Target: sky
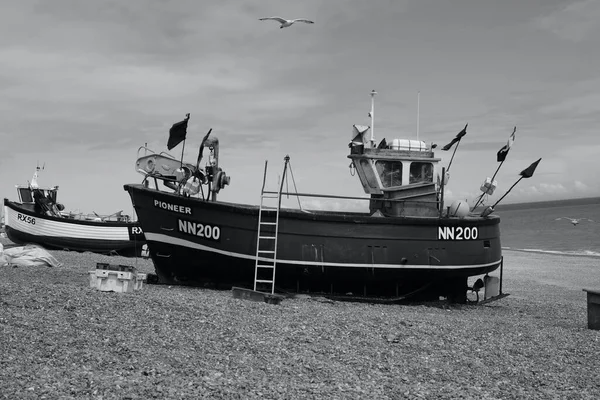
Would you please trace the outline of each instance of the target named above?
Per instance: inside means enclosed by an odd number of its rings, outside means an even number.
[[[445,199],[475,200],[486,177],[491,177],[498,166],[496,154],[517,126],[516,139],[496,178],[498,186],[488,203],[496,202],[519,177],[519,172],[542,157],[534,176],[521,181],[502,202],[511,203],[600,196],[596,158],[600,152],[600,51],[600,1],[516,0],[376,0],[307,0],[299,1],[267,0],[201,2],[193,0],[100,0],[85,2],[78,0],[31,1],[22,0],[3,3],[0,26],[0,198],[16,199],[15,185],[28,183],[38,163],[45,166],[39,178],[40,185],[59,186],[59,199],[67,210],[108,214],[121,210],[132,212],[131,200],[122,185],[141,182],[143,178],[134,168],[139,147],[145,144],[156,152],[166,151],[169,127],[191,113],[183,159],[194,163],[202,137],[211,127],[220,144],[220,164],[232,181],[218,196],[222,201],[259,204],[264,165],[268,159],[267,187],[275,187],[289,154],[297,192],[366,197],[357,176],[350,175],[348,154],[353,124],[369,125],[370,91],[376,89],[375,139],[417,139],[417,118],[419,140],[444,146],[468,123],[468,130],[453,159]],[[298,23],[282,30],[276,21],[258,21],[265,16],[313,19],[314,25]],[[343,209],[349,205],[305,198],[303,207]],[[452,152],[436,151],[447,168]],[[169,152],[180,159],[182,144]]]

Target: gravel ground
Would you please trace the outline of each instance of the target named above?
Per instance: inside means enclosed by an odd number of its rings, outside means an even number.
[[[181,398],[266,399],[583,399],[600,399],[600,331],[588,330],[586,296],[582,288],[600,288],[600,262],[593,258],[552,256],[505,251],[504,291],[512,295],[487,305],[388,305],[340,302],[302,296],[275,305],[232,298],[231,292],[150,284],[133,293],[101,292],[89,287],[89,272],[99,262],[136,265],[141,272],[153,272],[151,261],[52,250],[62,267],[0,267],[0,399],[177,399]]]

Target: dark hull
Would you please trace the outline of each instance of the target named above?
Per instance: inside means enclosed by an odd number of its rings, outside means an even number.
[[[488,273],[498,268],[502,260],[498,217],[453,219],[447,218],[372,217],[366,214],[316,211],[310,212],[282,209],[280,213],[277,253],[276,286],[279,290],[296,292],[351,293],[358,295],[398,296],[429,286],[435,294],[445,295],[447,291],[466,290],[467,277]],[[257,244],[258,206],[200,201],[146,188],[141,185],[124,185],[130,195],[147,241],[160,281],[171,284],[204,285],[209,283],[253,288]],[[456,239],[459,232],[469,231],[469,238]],[[440,235],[440,228],[444,232],[452,231],[453,235]],[[470,237],[476,232],[477,239]]]
[[[7,237],[14,243],[22,245],[30,243],[37,244],[49,249],[69,250],[83,252],[87,251],[104,254],[117,254],[125,256],[136,256],[140,255],[142,247],[146,242],[140,226],[137,222],[108,222],[88,221],[53,217],[37,213],[29,207],[4,199],[5,213],[5,228]]]

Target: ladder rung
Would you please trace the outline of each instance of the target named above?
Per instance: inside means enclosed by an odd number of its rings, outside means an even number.
[[[274,240],[277,238],[273,236],[274,237],[264,236],[259,236],[259,239],[265,239]]]
[[[275,225],[278,223],[274,222],[260,222],[260,224],[265,225]]]
[[[268,253],[273,254],[276,252],[272,250],[258,250],[258,252],[264,253]]]
[[[276,195],[264,194],[263,193],[262,198],[271,198],[275,199],[279,197]]]
[[[275,264],[271,265],[261,264],[257,264],[256,267],[259,268],[269,268],[273,269],[275,268]]]
[[[271,283],[271,284],[275,281],[271,280],[258,280],[258,279],[254,281],[257,283]]]

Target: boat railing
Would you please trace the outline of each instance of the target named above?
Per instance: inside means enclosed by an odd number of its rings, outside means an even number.
[[[142,158],[140,157],[140,153],[143,149],[145,153],[144,156],[145,156],[149,155],[147,153],[149,152],[153,154],[155,154],[156,153],[145,145],[139,147],[137,153],[137,159]]]
[[[141,158],[140,153],[143,149],[145,153],[144,156],[148,156],[148,152],[152,154],[149,155],[153,155],[157,154],[157,153],[145,145],[138,147],[137,155],[137,159]],[[158,155],[167,157],[172,159],[177,160],[175,157],[168,153],[164,151],[160,152]]]
[[[345,196],[336,195],[314,194],[307,193],[287,192],[281,192],[281,195],[303,197],[325,198],[332,199],[358,200],[367,201],[381,201],[401,203],[426,203],[437,204],[441,202],[434,200],[422,200],[400,199],[395,199],[373,198],[367,197]],[[271,194],[276,195],[280,192],[274,191],[264,191],[263,194]]]

